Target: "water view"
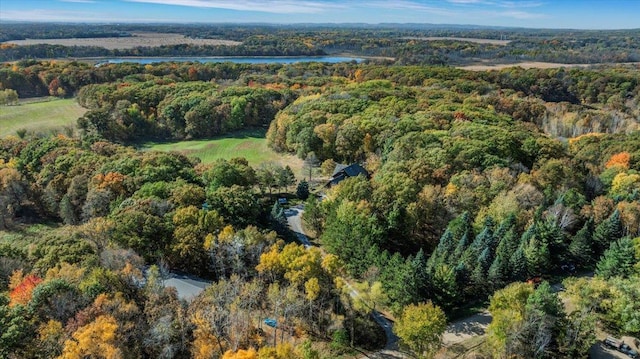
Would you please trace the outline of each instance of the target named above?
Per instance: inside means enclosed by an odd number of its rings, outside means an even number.
[[[330,63],[349,62],[353,61],[360,62],[364,60],[362,58],[335,56],[320,56],[316,57],[140,57],[118,58],[108,58],[101,63],[116,63],[133,62],[142,64],[146,64],[164,62],[198,62],[202,63],[227,62],[257,64],[270,63],[287,64],[301,62],[321,62]]]

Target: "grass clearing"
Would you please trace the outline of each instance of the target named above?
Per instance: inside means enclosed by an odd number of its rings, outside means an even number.
[[[76,127],[76,120],[87,111],[79,105],[75,99],[57,99],[53,98],[38,102],[26,102],[13,106],[0,106],[0,137],[4,137],[10,135],[16,135],[16,131],[23,129],[32,134],[46,134],[73,131]]]
[[[213,162],[218,159],[230,159],[236,157],[244,157],[254,168],[265,162],[273,162],[284,166],[289,164],[297,176],[301,178],[302,161],[296,157],[291,155],[277,153],[267,146],[267,142],[265,136],[267,132],[263,129],[255,129],[236,132],[219,137],[210,139],[159,143],[148,143],[143,146],[144,149],[149,150],[169,152],[172,151],[182,153],[190,157],[197,157],[205,164]]]

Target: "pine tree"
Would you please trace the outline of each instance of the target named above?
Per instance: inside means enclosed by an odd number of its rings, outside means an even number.
[[[434,299],[435,302],[445,308],[451,308],[456,304],[458,296],[459,288],[457,276],[457,271],[451,268],[450,266],[443,264],[435,268],[432,278],[431,277],[432,290],[430,294]]]
[[[270,214],[271,220],[274,226],[277,231],[282,231],[286,228],[287,220],[286,216],[285,216],[283,207],[279,203],[278,201],[275,201]]]
[[[567,251],[567,244],[565,240],[565,236],[560,227],[552,220],[543,220],[537,227],[536,237],[548,248],[550,264],[558,265],[563,262],[563,257]]]
[[[569,252],[571,255],[572,259],[579,267],[590,268],[593,266],[594,257],[593,242],[593,222],[590,218],[576,234],[573,238],[569,247]]]
[[[497,241],[500,242],[503,237],[506,236],[509,231],[513,231],[514,228],[516,224],[516,218],[515,214],[512,213],[503,220],[500,224],[495,231],[494,236]]]
[[[538,238],[538,236],[533,236],[523,248],[527,264],[528,271],[530,275],[535,276],[539,275],[547,271],[551,264],[551,258],[548,245]]]
[[[603,277],[606,279],[616,276],[626,278],[634,272],[634,265],[636,262],[636,253],[633,242],[628,236],[611,243],[609,248],[604,253],[596,267],[596,275]]]
[[[296,191],[296,196],[300,199],[305,200],[310,197],[309,196],[310,194],[309,189],[309,185],[307,181],[303,179],[298,184]]]
[[[465,234],[469,239],[474,238],[473,223],[471,217],[469,213],[465,211],[464,213],[450,222],[448,227],[452,232],[455,239],[461,239]]]
[[[595,254],[598,255],[604,251],[613,242],[623,237],[623,228],[620,217],[620,212],[616,209],[609,217],[597,226],[594,232],[593,238],[595,246]]]
[[[503,259],[502,255],[498,254],[491,265],[488,271],[487,276],[487,280],[492,290],[496,290],[504,286],[506,282],[507,278],[508,262]]]
[[[452,232],[447,228],[441,237],[439,242],[435,249],[432,253],[427,263],[428,272],[432,272],[437,264],[444,263],[448,263],[449,259],[453,256],[455,248],[455,244]]]
[[[462,258],[466,251],[469,247],[471,240],[469,236],[465,233],[459,240],[456,246],[453,256],[450,260],[451,261],[458,261]]]
[[[523,246],[521,244],[513,254],[509,260],[510,274],[509,278],[512,280],[519,281],[525,280],[527,278],[529,270],[528,269],[526,256],[525,255]]]
[[[418,294],[419,301],[422,301],[426,299],[428,287],[429,287],[429,276],[427,268],[427,260],[423,250],[421,248],[413,259],[412,264],[413,269],[415,277],[417,296]]]

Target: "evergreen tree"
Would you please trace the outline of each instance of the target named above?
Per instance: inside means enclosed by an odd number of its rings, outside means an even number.
[[[298,183],[296,191],[296,195],[299,199],[306,200],[308,199],[310,194],[309,189],[309,185],[307,181],[303,179]]]
[[[515,214],[512,213],[503,220],[500,224],[495,231],[494,236],[494,237],[498,243],[501,242],[502,238],[507,235],[509,231],[513,231],[515,227],[516,223],[516,218]]]
[[[284,213],[284,208],[280,205],[278,201],[275,201],[274,205],[273,205],[271,210],[270,217],[276,231],[281,232],[286,228],[287,221],[286,217]]]
[[[610,248],[606,250],[598,263],[596,267],[596,275],[603,277],[607,279],[616,276],[626,278],[634,272],[634,264],[637,263],[636,254],[633,241],[629,237],[625,237],[610,244]]]
[[[412,297],[413,289],[411,284],[416,282],[410,279],[413,274],[411,270],[411,262],[404,260],[400,254],[396,252],[390,258],[387,265],[384,268],[380,277],[383,286],[391,304],[391,308],[394,312],[398,312],[405,306],[413,302],[415,298]]]
[[[623,237],[623,228],[620,217],[620,212],[616,209],[609,217],[598,225],[595,230],[593,235],[593,239],[595,246],[595,254],[598,255],[604,251],[613,242]]]
[[[565,236],[560,227],[552,220],[543,220],[537,227],[537,231],[536,235],[542,243],[547,246],[550,256],[551,264],[556,265],[563,263],[565,254],[567,251],[567,244],[565,240]]]
[[[592,234],[593,234],[593,222],[590,218],[576,234],[573,238],[569,247],[569,252],[573,260],[577,266],[585,268],[590,268],[593,266],[594,258],[594,253],[593,246],[594,246]]]
[[[323,230],[324,218],[325,216],[321,207],[321,204],[315,196],[310,196],[305,203],[304,212],[302,218],[306,225],[313,229],[318,237]]]
[[[451,267],[445,264],[442,264],[435,268],[434,272],[431,278],[431,295],[436,303],[444,308],[452,308],[457,302],[458,298],[459,288],[457,276],[458,272]]]
[[[489,266],[490,266],[493,259],[494,242],[493,235],[493,221],[490,216],[485,221],[485,225],[482,230],[467,249],[464,254],[462,259],[472,273],[477,273],[478,279],[480,278],[484,281],[485,276]],[[480,258],[484,254],[486,258],[482,261],[487,265],[475,271],[480,263]]]
[[[455,239],[461,239],[466,234],[468,239],[474,238],[473,223],[469,212],[466,211],[458,217],[453,220],[449,223],[448,227],[452,232]]]
[[[534,276],[540,275],[548,270],[551,264],[551,258],[547,244],[542,241],[536,236],[533,236],[523,248],[529,275]]]
[[[527,277],[529,272],[523,246],[521,244],[517,249],[512,255],[509,260],[510,274],[509,278],[512,280],[519,281],[525,280]]]
[[[508,260],[506,261],[502,258],[505,258],[500,254],[498,254],[491,265],[488,271],[487,275],[487,279],[488,283],[494,291],[504,286],[506,282],[508,277],[507,273],[508,269]]]
[[[471,240],[467,233],[465,233],[458,241],[457,245],[452,258],[450,258],[450,262],[457,261],[461,260],[463,257],[466,251],[469,247],[471,242]]]
[[[495,257],[502,257],[503,272],[507,274],[510,270],[510,263],[509,259],[514,253],[517,250],[520,238],[517,235],[514,228],[508,230],[505,234],[500,237],[499,243],[496,252]]]
[[[415,277],[416,286],[416,290],[418,297],[418,301],[422,301],[426,299],[427,294],[427,290],[429,286],[429,276],[427,268],[427,260],[423,250],[421,248],[413,259],[412,264],[413,269]]]
[[[435,249],[432,253],[427,263],[428,272],[432,272],[437,264],[448,263],[449,259],[454,256],[455,244],[452,232],[447,228],[441,237],[439,242]]]

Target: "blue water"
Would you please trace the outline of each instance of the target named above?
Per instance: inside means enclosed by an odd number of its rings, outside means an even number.
[[[269,64],[273,63],[282,64],[288,64],[300,62],[316,62],[335,63],[355,61],[360,62],[364,60],[360,58],[324,56],[316,57],[142,57],[112,58],[106,59],[100,63],[119,63],[130,62],[143,64],[147,64],[163,62],[195,62],[208,63],[231,62],[238,63],[261,64]]]

